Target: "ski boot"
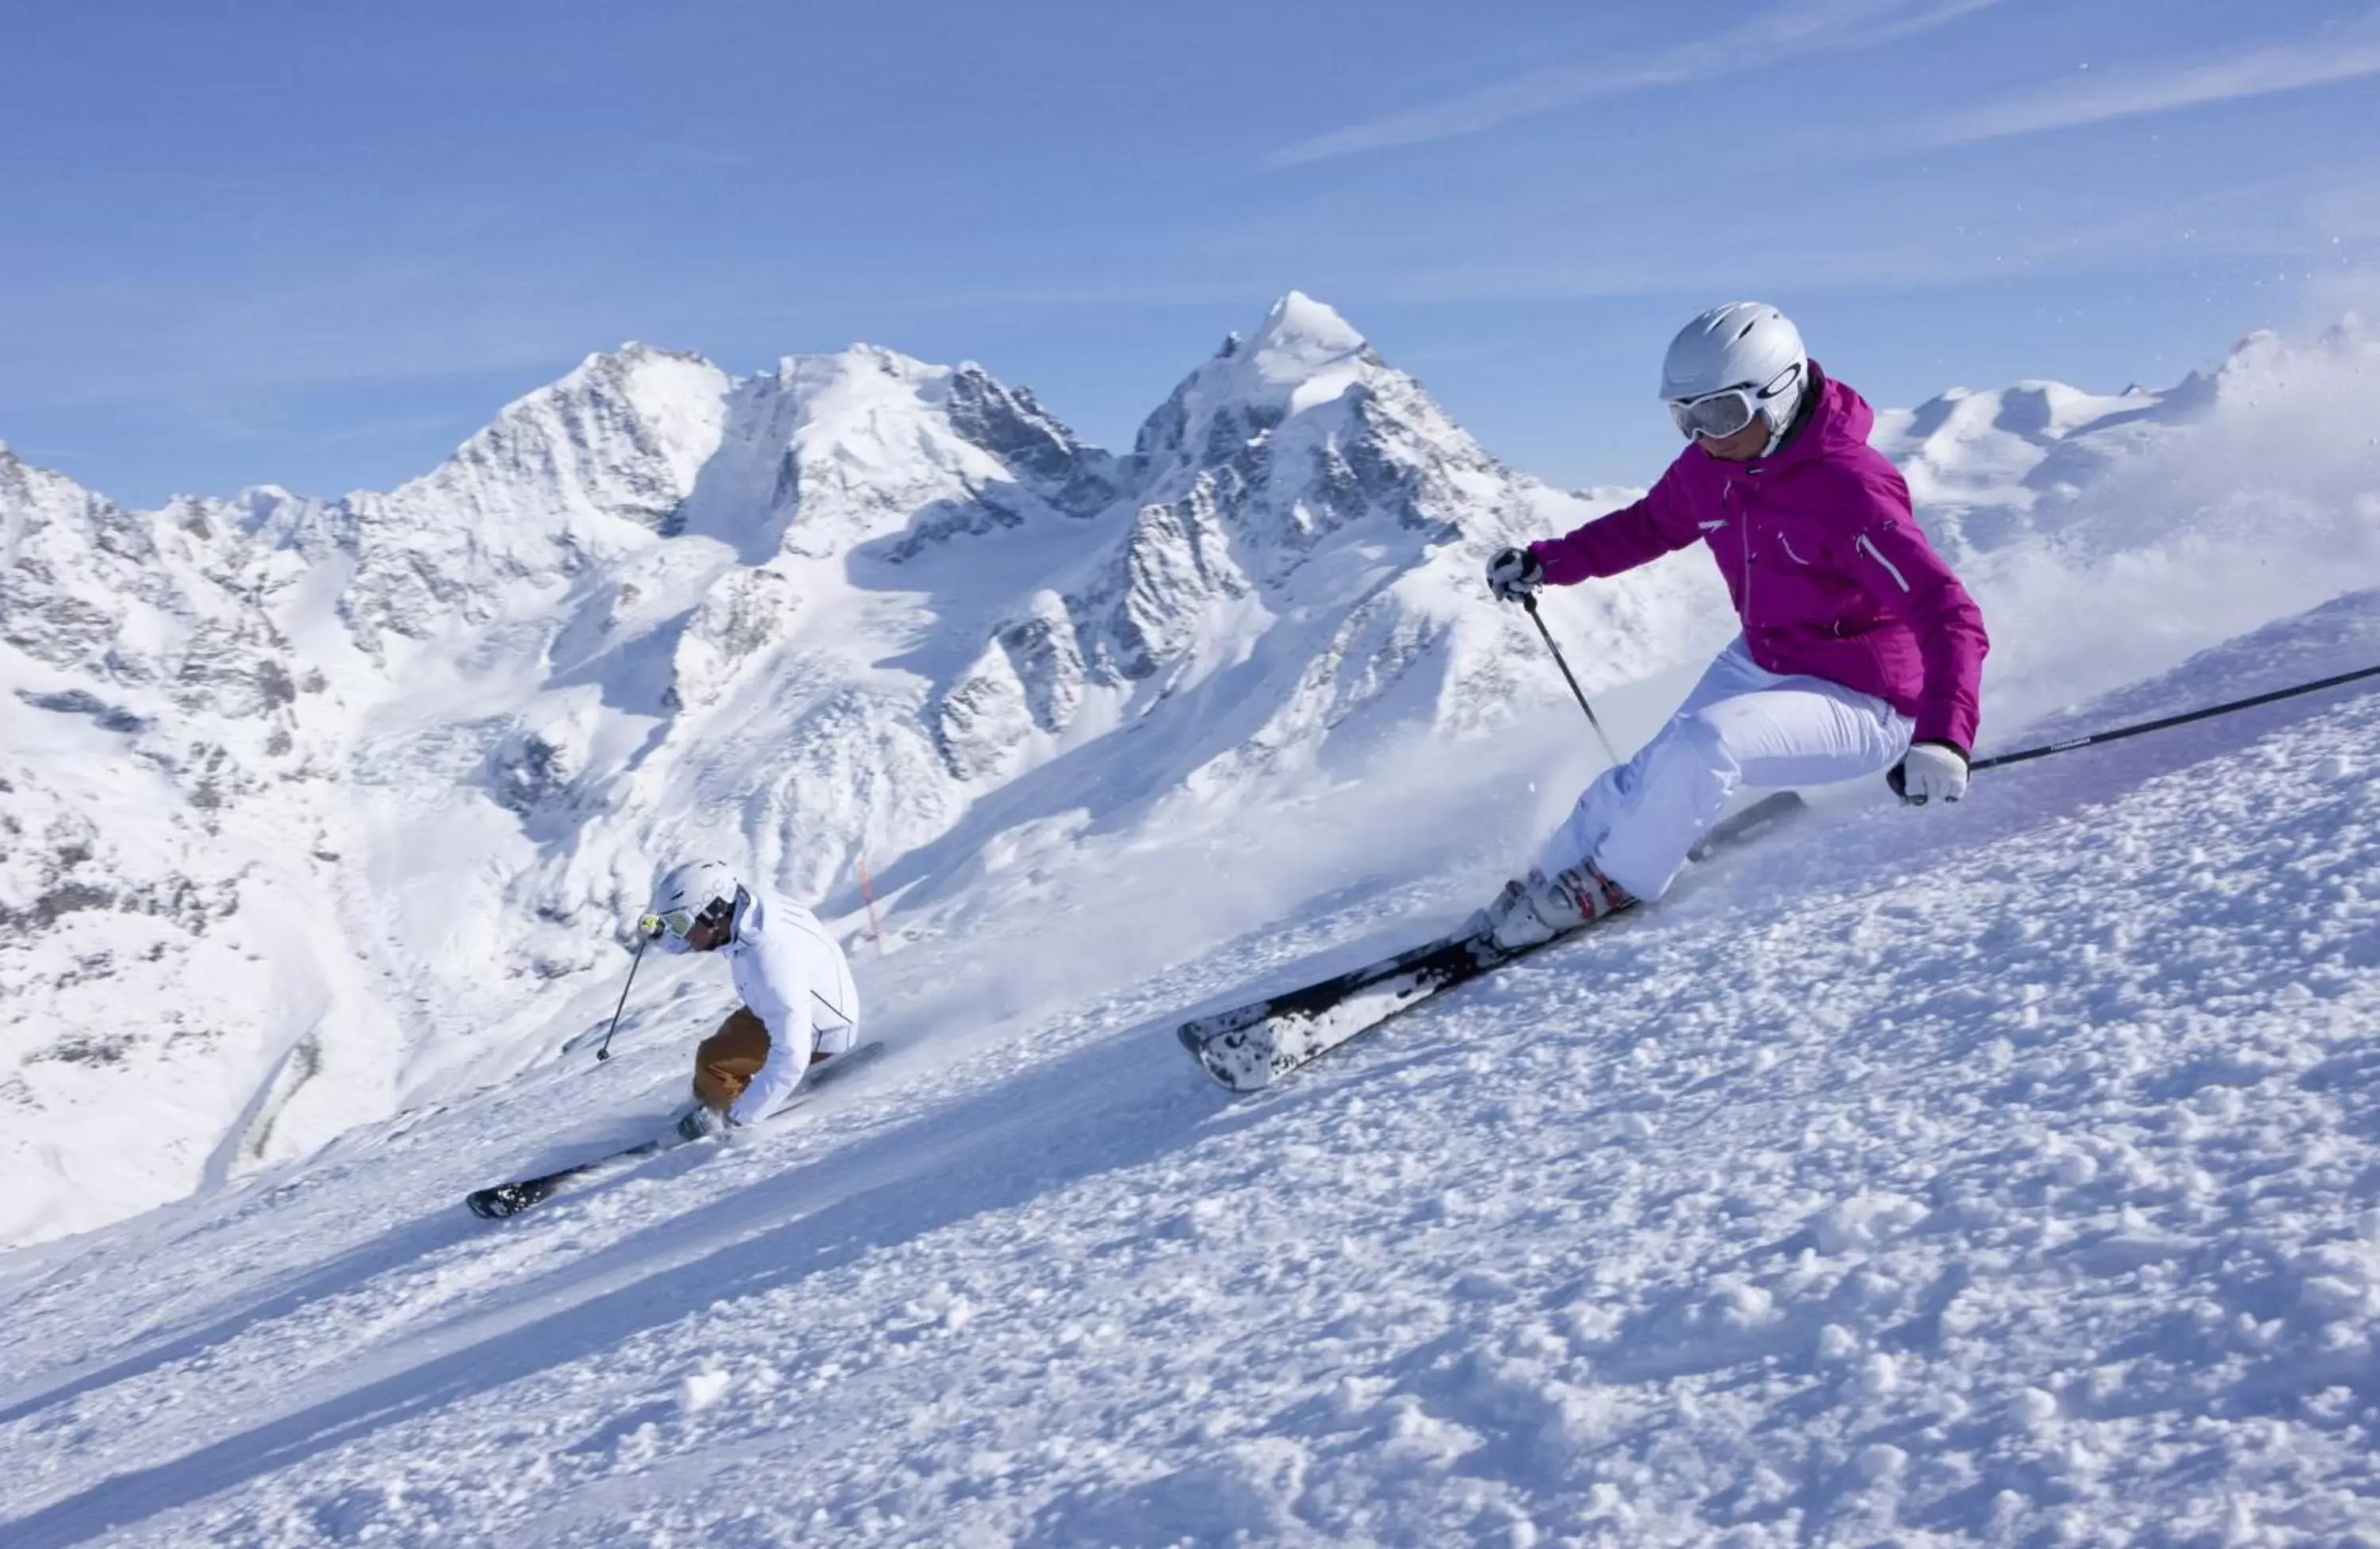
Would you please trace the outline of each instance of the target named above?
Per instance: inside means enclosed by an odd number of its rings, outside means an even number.
[[[1526,879],[1511,881],[1494,901],[1471,918],[1470,934],[1488,936],[1500,951],[1510,953],[1532,947],[1634,904],[1637,900],[1587,860],[1550,876],[1533,869]]]

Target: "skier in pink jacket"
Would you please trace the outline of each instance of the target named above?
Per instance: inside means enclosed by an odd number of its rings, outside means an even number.
[[[1919,806],[1961,800],[1978,721],[1978,682],[1988,642],[1979,609],[1914,523],[1905,481],[1867,442],[1875,413],[1859,395],[1810,360],[1795,326],[1772,306],[1740,301],[1702,313],[1675,336],[1665,359],[1661,394],[1689,444],[1644,498],[1560,537],[1499,552],[1488,564],[1488,586],[1502,601],[1524,601],[1548,581],[1560,586],[1623,572],[1700,540],[1717,559],[1744,630],[1715,661],[1673,718],[1636,756],[1590,785],[1525,879],[1513,881],[1473,922],[1508,948],[1533,944],[1667,890],[1739,784],[1779,787],[1839,781],[1883,772],[1906,802]]]

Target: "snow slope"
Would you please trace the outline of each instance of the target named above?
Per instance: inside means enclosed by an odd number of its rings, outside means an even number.
[[[966,971],[951,942],[869,966],[895,1058],[781,1128],[667,1157],[496,1226],[455,1208],[466,1188],[601,1141],[628,1108],[658,1112],[680,1079],[685,1000],[647,1006],[612,1067],[572,1064],[344,1137],[328,1153],[84,1238],[0,1259],[0,1540],[29,1549],[72,1543],[1483,1543],[2348,1542],[2380,1531],[2371,1332],[2379,1297],[2380,795],[2369,775],[2380,697],[2332,695],[2004,773],[1957,814],[1910,814],[1851,792],[1644,915],[1457,993],[1258,1101],[1234,1103],[1203,1082],[1166,1035],[1180,1012],[1460,908],[1476,856],[1423,867],[954,1053],[931,1045],[937,971]],[[2259,686],[2274,663],[2380,659],[2380,595],[2363,592],[2194,660],[2143,694],[2201,701]]]

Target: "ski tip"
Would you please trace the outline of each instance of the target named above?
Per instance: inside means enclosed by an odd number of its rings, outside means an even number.
[[[1242,1052],[1248,1041],[1242,1029],[1231,1029],[1218,1033],[1203,1019],[1181,1024],[1175,1031],[1176,1039],[1208,1076],[1224,1088],[1238,1093],[1256,1090],[1269,1080],[1270,1071],[1267,1069],[1252,1087],[1246,1061]]]

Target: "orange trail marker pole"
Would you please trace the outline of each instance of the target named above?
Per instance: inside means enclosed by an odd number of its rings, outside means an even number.
[[[871,879],[865,855],[858,858],[857,867],[870,925],[870,937],[877,945],[880,954],[883,950]]]

